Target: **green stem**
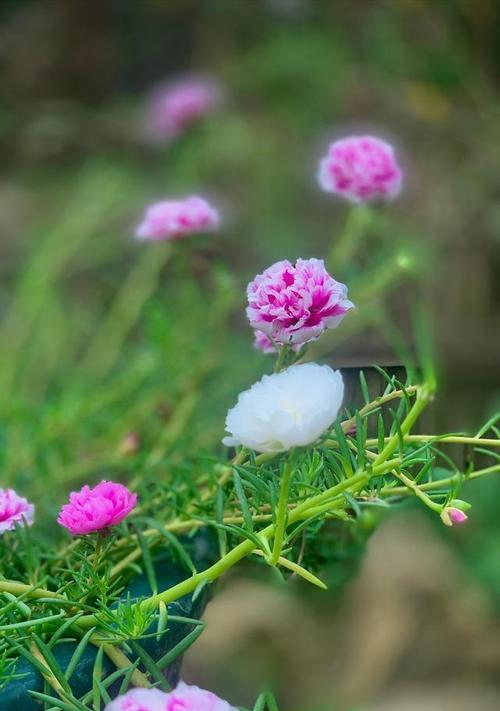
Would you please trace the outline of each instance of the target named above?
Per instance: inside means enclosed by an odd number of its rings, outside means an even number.
[[[367,228],[372,220],[373,214],[370,208],[365,205],[354,205],[349,209],[343,230],[339,238],[332,246],[327,262],[328,266],[337,271],[345,267],[346,265],[356,252],[362,239],[366,234]]]
[[[394,474],[407,488],[410,491],[418,498],[429,508],[437,513],[441,513],[442,509],[442,506],[433,501],[427,494],[425,494],[417,484],[401,472],[393,472]]]
[[[283,368],[283,365],[285,361],[286,356],[288,352],[289,346],[285,345],[283,345],[279,350],[279,352],[277,360],[275,365],[274,372],[276,373],[280,372]]]
[[[159,277],[164,266],[172,253],[171,244],[165,245],[146,245],[145,250],[138,262],[129,274],[118,294],[105,315],[84,358],[82,367],[97,376],[103,376],[111,369],[119,356],[124,342],[138,319],[146,302],[154,292],[157,287]]]
[[[408,413],[400,428],[400,433],[403,437],[408,434],[418,418],[431,399],[431,395],[426,385],[418,387],[416,399]],[[399,433],[395,433],[389,440],[386,445],[378,455],[374,461],[374,466],[386,461],[395,451],[399,445]]]
[[[454,485],[461,481],[465,482],[476,479],[489,474],[496,473],[500,473],[500,464],[496,464],[489,467],[474,471],[467,475],[457,474],[449,477],[428,482],[419,485],[420,491],[430,491]],[[384,496],[404,496],[410,493],[407,487],[396,487],[386,486],[381,489],[380,493]]]
[[[35,587],[15,581],[5,580],[0,580],[0,592],[8,592],[18,597],[23,596],[36,599],[41,598],[50,598],[63,600],[67,603],[67,598],[57,593],[47,590],[47,589]]]
[[[118,647],[111,644],[103,642],[100,638],[93,634],[89,640],[97,647],[102,647],[104,652],[112,662],[117,669],[127,669],[131,667],[132,663],[128,658]],[[138,669],[134,669],[131,676],[131,682],[134,687],[147,688],[151,687],[147,676]]]
[[[275,533],[272,553],[269,561],[272,566],[276,565],[281,554],[284,536],[286,528],[288,512],[288,501],[293,468],[291,462],[287,461],[285,465],[280,484],[280,491],[276,519],[276,529]]]
[[[416,442],[415,443],[421,442],[457,444],[471,445],[489,447],[500,447],[500,439],[492,439],[466,436],[452,435],[435,436],[431,435],[405,435],[403,438],[406,443]],[[365,441],[367,446],[372,446],[377,444],[378,440],[374,439],[369,439]],[[389,441],[389,437],[384,441]]]
[[[243,558],[251,554],[257,546],[253,540],[244,540],[213,565],[170,588],[146,599],[139,603],[144,611],[149,611],[155,609],[161,601],[168,604],[194,591],[199,585],[209,583],[214,581]],[[309,505],[313,508],[341,494],[348,489],[367,481],[369,477],[365,471],[347,479],[304,502],[291,511],[288,517],[288,525],[309,518]],[[98,626],[99,620],[94,614],[80,617],[76,624],[79,629]],[[385,464],[373,470],[372,475],[380,475],[395,467],[400,460],[396,460]],[[268,540],[274,536],[276,528],[274,524],[271,524],[258,533],[260,538]]]

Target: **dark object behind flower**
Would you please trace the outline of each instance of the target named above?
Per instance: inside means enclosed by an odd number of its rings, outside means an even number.
[[[4,711],[21,708],[25,711],[39,711],[40,703],[30,692],[51,693],[50,687],[44,689],[44,682],[42,676],[29,661],[21,658],[17,663],[15,672],[20,678],[14,679],[1,689],[0,709]],[[167,630],[158,641],[156,635],[138,641],[141,647],[156,661],[175,648],[194,629],[195,625],[184,622],[169,621]],[[88,643],[71,677],[71,686],[74,696],[78,698],[91,691],[94,668],[98,648]],[[210,596],[209,588],[205,587],[193,602],[193,595],[188,595],[168,605],[168,615],[197,619],[201,618]],[[168,555],[157,561],[156,568],[156,575],[159,587],[164,590],[186,578],[186,570]],[[200,570],[213,563],[215,553],[211,537],[205,532],[197,535],[191,540],[193,561]],[[133,579],[121,596],[122,601],[129,595],[132,601],[151,595],[151,590],[146,576],[142,575]],[[64,673],[77,647],[78,641],[64,641],[54,647],[52,651],[60,668]],[[178,684],[183,654],[179,654],[164,670],[167,681],[173,688]],[[117,670],[114,665],[104,654],[102,669],[102,680]],[[112,698],[117,695],[123,677],[119,677],[107,690]],[[146,634],[156,631],[156,625],[152,625]],[[136,657],[128,653],[129,660],[135,663]]]

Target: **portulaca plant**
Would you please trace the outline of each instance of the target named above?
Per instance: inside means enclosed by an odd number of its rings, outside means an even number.
[[[382,392],[370,392],[362,372],[359,381],[365,404],[354,410],[346,400],[342,373],[325,364],[308,361],[309,349],[331,329],[340,328],[357,306],[348,299],[348,287],[334,278],[321,259],[307,258],[273,264],[252,280],[247,289],[247,316],[258,347],[270,355],[268,373],[241,394],[227,414],[222,449],[211,459],[186,454],[185,461],[169,461],[169,475],[162,479],[144,467],[127,484],[106,480],[70,494],[57,519],[66,537],[62,546],[55,549],[36,541],[35,502],[30,502],[18,491],[0,489],[1,572],[0,577],[0,698],[14,698],[24,678],[36,673],[43,678],[44,688],[27,690],[33,699],[51,709],[128,711],[231,711],[235,707],[208,691],[179,682],[173,690],[165,673],[203,631],[203,623],[182,613],[183,600],[193,602],[207,594],[221,576],[247,557],[318,588],[326,589],[314,550],[332,521],[355,531],[367,512],[384,511],[412,497],[448,526],[466,524],[469,506],[460,493],[465,483],[500,471],[494,452],[500,442],[493,419],[474,435],[421,433],[418,420],[435,396],[436,380],[430,363],[423,353],[420,378],[399,380],[380,369],[385,385]],[[401,186],[401,174],[390,146],[370,137],[355,137],[333,144],[319,171],[321,186],[355,203],[394,198]],[[178,240],[195,231],[217,229],[219,213],[204,200],[195,198],[161,202],[148,210],[136,234],[142,240]],[[456,445],[467,446],[492,460],[459,468],[447,449]],[[186,635],[156,659],[148,643],[161,641],[178,622],[188,625]],[[88,688],[82,688],[77,672],[91,647],[94,653]],[[255,710],[277,709],[272,696],[266,692],[257,700]],[[166,584],[162,569],[176,563],[176,576]],[[202,564],[196,551],[202,533],[205,550]],[[63,662],[59,653],[64,644],[69,651]],[[140,590],[133,583],[140,577],[146,582]]]

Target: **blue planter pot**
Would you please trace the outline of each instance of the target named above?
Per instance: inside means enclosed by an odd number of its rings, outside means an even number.
[[[44,705],[29,692],[34,691],[56,695],[51,689],[47,690],[40,672],[28,661],[21,656],[16,665],[15,674],[19,677],[11,681],[0,690],[0,711],[39,711]],[[167,630],[158,641],[156,635],[139,641],[142,648],[156,661],[175,648],[195,628],[192,623],[169,621]],[[97,652],[97,648],[93,644],[88,644],[70,680],[71,689],[76,698],[82,697],[92,689],[92,675]],[[159,589],[164,590],[184,580],[190,574],[182,566],[174,562],[169,555],[164,555],[155,561],[155,571]],[[188,595],[168,605],[168,615],[200,619],[208,601],[209,596],[208,587],[193,601],[192,596]],[[192,559],[198,569],[202,570],[214,562],[215,551],[211,538],[204,534],[199,534],[190,541],[194,548]],[[124,601],[129,595],[132,600],[149,597],[152,593],[146,576],[138,576],[132,580],[120,596]],[[76,640],[56,644],[52,651],[61,669],[65,671],[75,651],[77,644]],[[179,679],[182,656],[178,656],[164,671],[166,678],[171,686],[175,686]],[[104,654],[102,670],[102,680],[114,672],[116,668]],[[107,689],[112,698],[118,691],[122,680],[121,678]],[[129,661],[136,662],[136,656],[128,654]],[[146,633],[155,632],[157,626],[152,626]],[[140,664],[139,669],[145,671]]]

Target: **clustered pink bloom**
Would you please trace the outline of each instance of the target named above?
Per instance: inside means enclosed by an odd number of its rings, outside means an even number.
[[[327,155],[320,163],[318,178],[321,188],[328,192],[335,193],[353,202],[366,202],[374,200],[386,200],[396,197],[400,191],[402,183],[402,172],[397,163],[392,146],[383,140],[370,136],[354,136],[339,140],[331,144]]]
[[[160,140],[171,140],[176,138],[193,124],[215,109],[220,102],[222,94],[220,87],[216,82],[210,79],[198,77],[188,77],[161,86],[153,93],[148,112],[148,131],[153,139]]]
[[[154,689],[133,689],[113,701],[105,707],[105,711],[237,711],[237,709],[211,692],[195,686],[190,686],[180,681],[175,690],[167,693]]]
[[[254,278],[247,287],[248,305],[246,312],[251,325],[255,330],[264,332],[278,344],[302,344],[316,339],[327,329],[336,327],[353,305],[347,298],[347,287],[330,276],[325,268],[323,260],[313,259],[298,259],[295,265],[285,260],[276,263]]]
[[[87,484],[78,492],[72,492],[68,503],[62,507],[58,517],[58,523],[64,527],[73,535],[84,535],[115,526],[121,522],[136,506],[137,495],[129,491],[125,485],[109,481],[102,481],[91,489]]]
[[[218,230],[220,223],[220,218],[217,210],[210,205],[207,201],[200,197],[194,196],[179,200],[168,200],[155,203],[147,208],[142,222],[136,230],[136,236],[141,239],[154,240],[176,240],[190,234],[212,232]]]
[[[0,536],[6,531],[14,529],[18,525],[24,525],[24,522],[30,526],[34,521],[34,513],[35,509],[34,505],[28,502],[26,498],[20,496],[12,489],[0,489]]]

